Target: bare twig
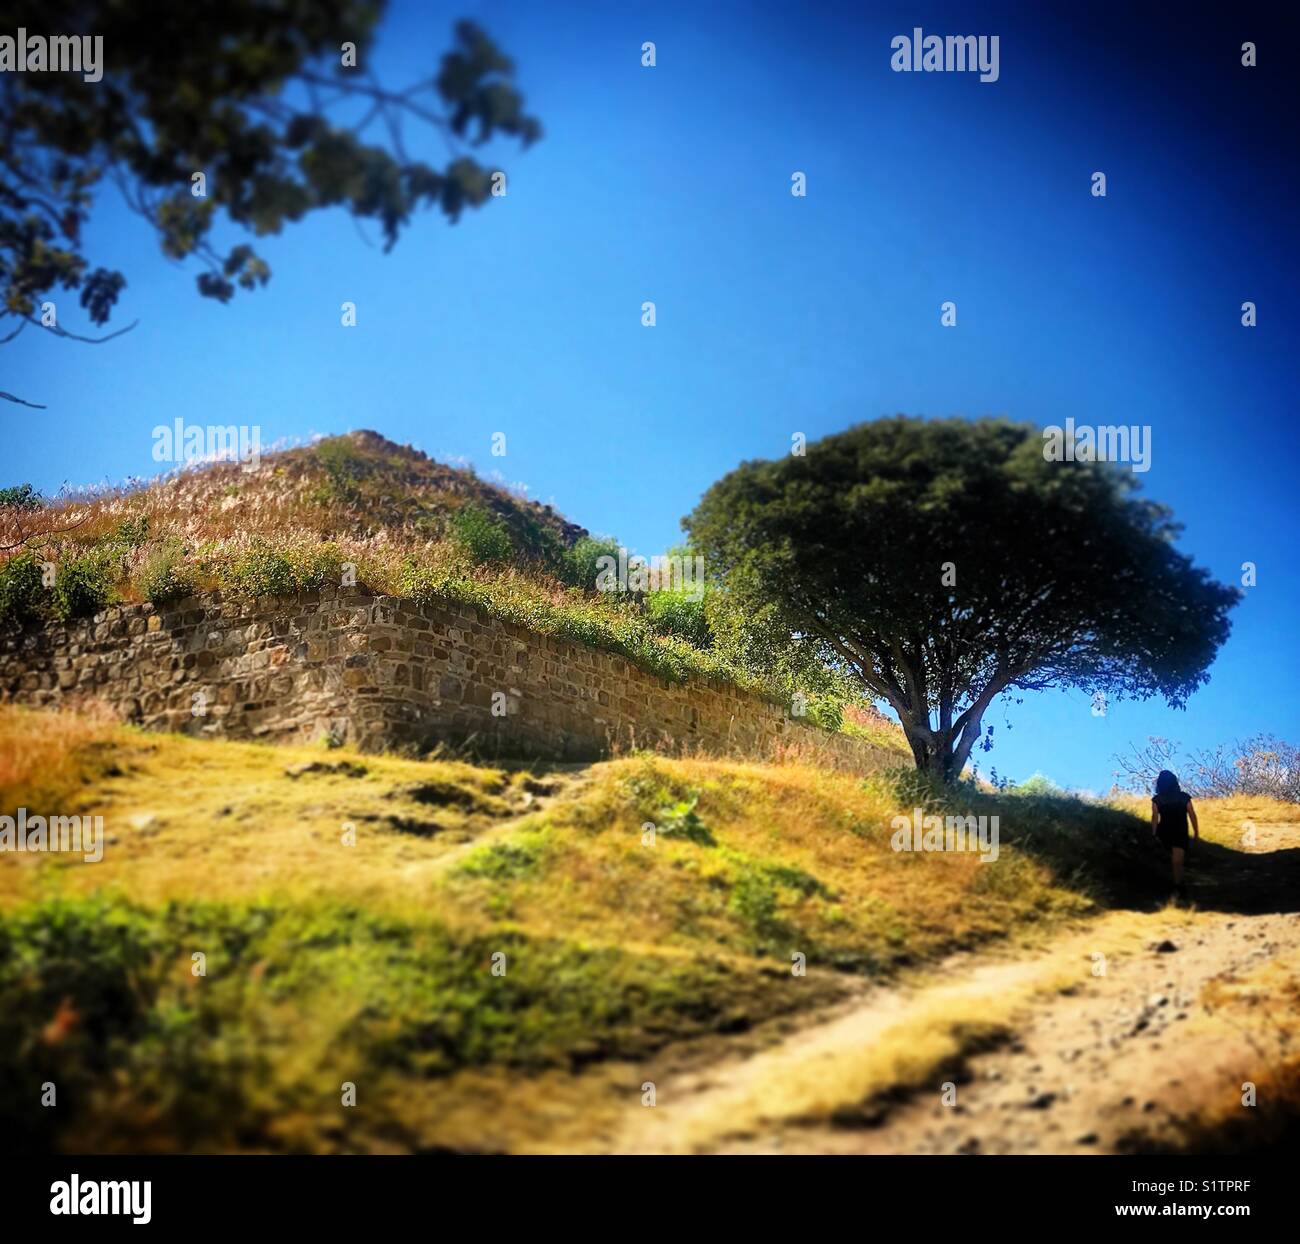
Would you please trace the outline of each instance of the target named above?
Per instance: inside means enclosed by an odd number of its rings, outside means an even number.
[[[35,409],[47,409],[44,405],[27,401],[5,391],[0,391],[0,398],[16,404]]]

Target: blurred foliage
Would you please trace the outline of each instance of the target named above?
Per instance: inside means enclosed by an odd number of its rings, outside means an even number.
[[[174,261],[195,257],[205,266],[197,279],[199,294],[224,302],[269,281],[269,265],[246,241],[219,252],[213,234],[222,220],[261,238],[318,210],[336,206],[380,226],[387,251],[418,208],[436,207],[450,222],[491,198],[496,167],[482,167],[468,152],[501,134],[528,146],[542,134],[514,84],[514,64],[476,24],[461,20],[435,74],[401,90],[380,84],[370,67],[384,0],[189,0],[182,6],[130,0],[10,0],[3,29],[102,35],[101,81],[88,82],[77,72],[0,74],[0,330],[8,317],[18,322],[12,332],[0,332],[0,345],[30,324],[70,336],[64,325],[42,322],[40,305],[58,290],[75,291],[92,325],[106,325],[127,282],[123,273],[95,265],[84,234],[100,185],[111,172],[131,206],[156,232],[162,253]],[[407,154],[403,126],[411,121],[439,135],[449,155],[440,169]],[[205,177],[204,194],[195,194],[195,174]]]
[[[76,558],[59,564],[51,592],[51,608],[57,618],[64,621],[93,616],[113,600],[117,563],[116,551],[112,545],[106,545]]]
[[[342,561],[338,549],[330,544],[307,546],[300,543],[276,546],[258,537],[228,568],[228,584],[254,598],[289,596],[339,584]]]
[[[503,521],[481,506],[471,504],[461,508],[452,516],[451,525],[457,540],[473,562],[477,564],[506,562],[512,556],[513,546],[509,529]]]
[[[371,1109],[381,1100],[380,1086],[443,1078],[463,1068],[490,1065],[531,1070],[566,1065],[583,1050],[652,1051],[673,1033],[706,1031],[720,1023],[735,991],[726,987],[727,968],[704,957],[675,963],[647,954],[530,936],[513,929],[455,934],[438,923],[401,921],[353,906],[180,902],[153,909],[95,896],[43,901],[0,913],[0,1043],[10,1055],[0,1061],[0,1110],[10,1145],[42,1151],[114,1143],[136,1149],[316,1148],[339,1142],[339,1112],[322,1105],[318,1071],[339,1047],[349,1050],[348,1065],[366,1074]],[[42,1108],[39,1087],[54,1082],[59,1109]],[[508,956],[508,979],[485,970],[496,953]],[[207,956],[207,976],[192,975],[194,949]]]
[[[1035,773],[1029,778],[1015,786],[1014,790],[1016,794],[1034,796],[1061,796],[1065,794],[1064,790],[1057,784],[1041,773]]]
[[[29,482],[16,486],[0,488],[0,508],[11,508],[21,511],[33,511],[41,509],[44,503],[41,496]]]
[[[0,564],[0,625],[13,626],[20,625],[38,616],[44,602],[45,592],[42,581],[42,571],[35,555],[28,550]]]
[[[154,548],[144,561],[137,582],[139,588],[145,599],[158,606],[168,605],[193,594],[196,586],[194,573],[185,560],[183,546],[177,541],[171,540]]]
[[[593,537],[584,534],[565,554],[562,577],[569,585],[589,591],[595,590],[602,558],[612,557],[617,560],[620,547],[616,539],[608,537]]]

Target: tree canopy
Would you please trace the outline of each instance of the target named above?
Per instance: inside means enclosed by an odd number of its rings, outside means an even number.
[[[377,223],[389,248],[418,207],[435,206],[451,221],[492,197],[495,170],[482,167],[468,152],[499,133],[530,145],[542,132],[513,83],[513,64],[479,27],[462,21],[435,75],[400,90],[382,85],[370,67],[370,51],[384,4],[373,0],[188,0],[182,5],[140,0],[18,0],[6,6],[5,35],[103,37],[95,81],[80,72],[0,72],[0,346],[12,341],[28,326],[86,340],[41,311],[52,290],[75,290],[91,325],[106,326],[127,280],[122,273],[94,264],[81,235],[104,178],[114,180],[131,207],[153,226],[165,256],[201,261],[197,292],[224,302],[267,281],[271,269],[247,241],[219,251],[212,241],[213,226],[223,218],[256,238],[275,233],[314,210],[336,206]],[[402,123],[410,121],[435,132],[446,155],[440,168],[409,154]]]
[[[1112,463],[1045,461],[1040,430],[1003,420],[924,420],[899,416],[862,424],[807,446],[805,455],[745,463],[712,486],[683,525],[736,606],[788,637],[814,646],[826,661],[853,674],[868,695],[891,705],[900,718],[918,767],[947,782],[959,776],[981,734],[985,710],[1003,692],[1067,686],[1116,698],[1161,696],[1177,707],[1208,677],[1206,671],[1229,631],[1228,613],[1240,593],[1215,581],[1174,546],[1178,528],[1168,508],[1138,496],[1134,474]]]

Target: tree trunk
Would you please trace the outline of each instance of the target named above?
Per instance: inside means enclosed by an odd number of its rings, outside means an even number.
[[[941,712],[941,724],[939,729],[931,728],[928,714],[918,719],[907,717],[901,709],[897,710],[918,771],[925,773],[946,786],[958,781],[968,761],[972,748],[980,737],[983,715],[991,701],[1010,681],[1009,675],[990,680],[971,707],[957,719],[956,725],[950,723],[951,711],[946,707]]]
[[[922,726],[904,721],[903,727],[917,770],[928,775],[940,784],[949,785],[954,779],[953,770],[954,754],[951,732],[931,730],[928,723]]]

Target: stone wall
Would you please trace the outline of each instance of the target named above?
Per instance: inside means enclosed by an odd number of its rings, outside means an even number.
[[[351,589],[262,602],[214,594],[160,609],[148,604],[122,605],[80,622],[36,628],[0,637],[0,697],[45,707],[96,699],[145,727],[230,738],[306,742],[327,733],[368,750],[442,742],[491,756],[568,760],[593,759],[633,747],[768,759],[794,752],[853,771],[876,767],[888,754],[864,742],[801,724],[779,706],[722,684],[671,685],[618,656],[529,631],[462,605],[425,605]]]

